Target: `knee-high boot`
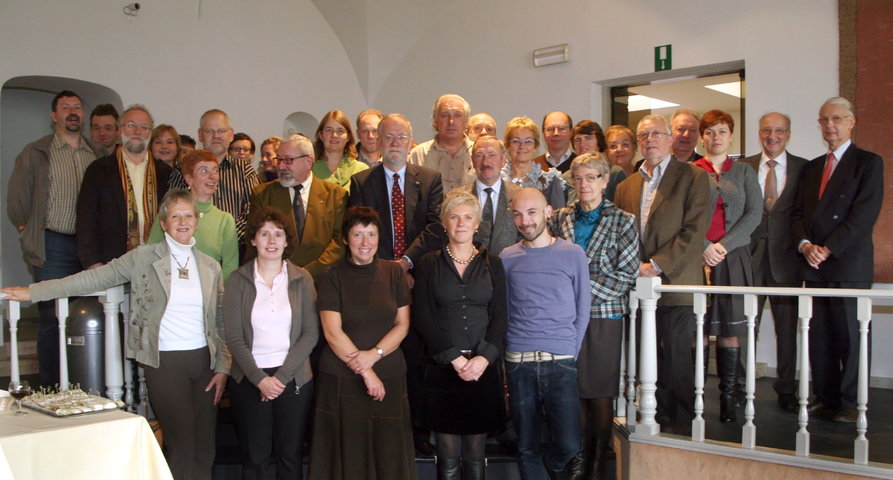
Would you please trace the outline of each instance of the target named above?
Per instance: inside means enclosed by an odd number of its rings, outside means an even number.
[[[463,480],[485,480],[486,459],[471,459],[463,458],[462,467],[463,472],[462,477]]]
[[[461,460],[459,457],[437,457],[436,461],[437,465],[437,476],[438,480],[460,480],[461,476],[460,472]]]
[[[736,397],[737,383],[737,367],[740,355],[740,347],[727,347],[721,348],[717,347],[717,368],[720,380],[719,386],[720,394],[720,421],[723,423],[737,422],[737,401]]]

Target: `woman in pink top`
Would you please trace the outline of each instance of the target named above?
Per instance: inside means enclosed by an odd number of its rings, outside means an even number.
[[[252,219],[247,229],[247,236],[256,250],[256,258],[232,273],[226,285],[224,300],[224,318],[226,338],[233,360],[228,388],[237,432],[239,437],[243,479],[262,479],[271,456],[275,459],[277,479],[302,479],[302,445],[313,393],[313,382],[309,356],[319,337],[319,320],[316,307],[316,292],[309,272],[286,260],[297,243],[293,225],[280,211],[267,207],[259,211]]]

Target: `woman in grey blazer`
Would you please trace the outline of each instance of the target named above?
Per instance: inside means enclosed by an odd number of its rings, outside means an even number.
[[[62,279],[39,282],[26,287],[0,288],[11,300],[38,301],[86,294],[130,282],[131,310],[128,336],[125,347],[127,357],[134,359],[144,367],[151,405],[163,429],[165,455],[175,480],[210,479],[215,452],[216,406],[222,394],[230,367],[230,355],[223,341],[222,296],[223,288],[219,263],[194,248],[193,236],[199,217],[197,208],[188,191],[172,190],[165,195],[158,216],[165,234],[165,242],[141,246],[104,265]]]
[[[728,113],[712,109],[701,118],[700,133],[707,155],[693,163],[709,173],[711,194],[710,207],[713,212],[705,240],[703,257],[709,283],[713,285],[736,286],[753,286],[753,275],[749,247],[751,234],[762,219],[762,193],[754,170],[745,164],[736,162],[727,155],[732,139],[734,120]],[[713,295],[705,320],[705,335],[717,335],[717,368],[720,379],[720,420],[724,423],[736,421],[737,366],[740,358],[739,336],[747,335],[742,296]]]

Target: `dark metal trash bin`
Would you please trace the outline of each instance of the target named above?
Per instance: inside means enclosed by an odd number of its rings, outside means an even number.
[[[104,337],[104,314],[102,304],[94,297],[84,297],[71,302],[69,308],[69,315],[66,325],[66,338],[69,379],[70,385],[78,384],[83,391],[91,394],[105,396]]]

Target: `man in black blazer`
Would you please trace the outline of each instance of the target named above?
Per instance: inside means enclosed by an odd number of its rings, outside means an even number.
[[[521,190],[517,185],[501,180],[501,172],[506,163],[506,152],[503,143],[494,136],[482,136],[475,143],[472,149],[472,161],[476,174],[476,181],[458,188],[472,194],[479,200],[482,210],[482,221],[474,236],[475,240],[483,244],[493,255],[498,255],[506,247],[520,241],[520,236],[509,209],[515,194]],[[488,196],[490,209],[488,215]]]
[[[828,145],[828,153],[812,160],[802,170],[792,216],[792,240],[805,261],[801,265],[801,273],[807,287],[838,288],[871,288],[874,262],[872,232],[883,202],[883,160],[879,155],[858,148],[851,142],[851,134],[856,121],[852,104],[844,98],[834,97],[825,102],[819,111],[819,122],[824,140]],[[856,317],[856,299],[818,297],[813,300],[813,316],[810,326],[809,350],[815,398],[811,410],[819,416],[828,416],[840,422],[855,422],[857,417],[856,403],[859,350],[859,324]]]
[[[85,172],[77,202],[76,233],[79,258],[84,269],[99,266],[145,243],[162,200],[168,189],[169,179],[172,169],[162,161],[153,158],[148,143],[152,132],[153,120],[146,107],[137,104],[129,107],[122,113],[120,123],[121,145],[109,155],[95,160]],[[125,193],[125,183],[130,191]]]
[[[764,208],[761,223],[752,234],[750,249],[752,257],[755,286],[778,287],[798,287],[802,285],[800,281],[800,257],[791,242],[791,229],[790,216],[796,194],[799,175],[807,160],[787,152],[786,147],[790,137],[790,118],[782,113],[772,112],[761,116],[759,123],[759,136],[762,153],[742,160],[756,171],[764,198]],[[774,385],[780,408],[795,413],[799,407],[796,395],[797,387],[795,379],[798,314],[796,297],[759,296],[758,303],[757,327],[767,298],[771,308],[776,337],[777,377]]]
[[[382,226],[379,236],[378,258],[398,261],[405,271],[409,287],[413,285],[411,270],[424,254],[441,247],[446,237],[439,220],[443,189],[440,172],[418,165],[406,164],[412,139],[412,128],[408,118],[399,114],[388,114],[379,122],[378,129],[379,150],[382,155],[381,163],[352,177],[348,202],[349,206],[361,205],[373,208],[379,215]],[[414,429],[414,443],[419,454],[430,455],[434,449],[428,441],[429,433],[419,427],[420,419],[421,343],[415,331],[411,329],[401,345],[407,364],[407,388]],[[394,214],[392,198],[395,193],[395,182],[404,200],[402,207],[404,213],[403,242],[395,241],[400,229],[395,229]]]

